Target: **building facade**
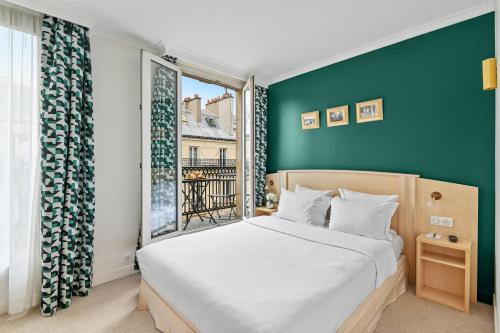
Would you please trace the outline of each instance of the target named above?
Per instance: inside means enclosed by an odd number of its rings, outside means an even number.
[[[235,120],[233,106],[233,96],[229,93],[225,93],[224,95],[208,100],[203,110],[201,106],[201,97],[195,94],[194,97],[188,97],[183,100],[182,107],[182,157],[184,166],[233,166],[236,159],[236,147]]]

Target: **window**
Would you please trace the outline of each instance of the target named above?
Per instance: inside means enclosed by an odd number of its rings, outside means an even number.
[[[254,166],[254,156],[255,152],[254,139],[254,123],[255,119],[254,96],[254,79],[252,76],[245,85],[242,92],[243,96],[242,101],[242,131],[241,135],[242,143],[243,192],[242,196],[243,202],[243,217],[250,217],[254,216],[254,211],[255,207],[254,200],[254,187],[255,183]]]
[[[198,147],[194,146],[190,146],[189,149],[189,156],[190,162],[189,160],[191,166],[197,166],[198,162]]]
[[[182,126],[181,119],[180,86],[181,70],[175,65],[145,50],[141,50],[141,88],[142,122],[143,126],[142,139],[142,227],[141,237],[143,245],[169,237],[180,234],[182,229],[180,224],[182,203],[181,190],[182,175],[178,161],[181,153],[180,136]]]
[[[0,26],[0,88],[0,140],[2,144],[0,148],[0,208],[3,213],[0,219],[0,225],[4,232],[0,233],[0,265],[8,263],[9,253],[9,235],[15,234],[9,231],[11,225],[22,226],[29,230],[31,215],[31,196],[33,192],[38,142],[38,122],[37,111],[38,95],[37,68],[38,64],[37,45],[37,37],[33,35],[6,28]]]
[[[38,215],[40,205],[36,200],[39,195],[40,184],[37,175],[39,168],[38,154],[40,145],[38,130],[39,118],[39,95],[38,68],[40,61],[38,50],[38,34],[40,27],[39,17],[27,11],[22,11],[0,1],[0,156],[0,231],[0,285],[2,286],[1,297],[5,296],[0,305],[0,313],[18,314],[30,308],[39,298],[37,284],[40,278],[36,274],[36,269],[40,264],[41,257],[38,251],[40,242]]]
[[[209,127],[213,127],[216,128],[217,126],[216,122],[214,118],[206,118],[206,121]]]
[[[188,231],[212,227],[216,225],[214,221],[220,224],[235,220],[238,190],[237,179],[239,172],[236,167],[236,156],[238,136],[236,129],[232,127],[236,120],[236,109],[237,101],[241,98],[238,90],[222,86],[211,80],[201,79],[194,77],[182,76],[182,109],[188,119],[187,123],[182,123],[182,150],[183,174],[181,197],[182,203],[182,230]]]
[[[220,166],[226,166],[227,154],[227,148],[220,148],[219,151],[219,156]]]

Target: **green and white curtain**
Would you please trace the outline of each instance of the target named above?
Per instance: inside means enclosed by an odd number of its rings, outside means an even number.
[[[45,14],[43,21],[41,47],[41,209],[42,235],[42,285],[41,310],[43,315],[49,316],[54,314],[58,306],[65,308],[71,305],[72,295],[84,296],[89,293],[92,281],[95,187],[94,164],[94,130],[91,65],[88,28],[83,27]]]
[[[266,169],[267,153],[267,105],[268,101],[267,94],[268,90],[266,88],[256,85],[255,88],[255,179],[255,202],[257,206],[261,206],[265,204]]]

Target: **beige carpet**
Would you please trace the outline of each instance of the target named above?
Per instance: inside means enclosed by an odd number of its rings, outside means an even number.
[[[45,332],[50,333],[132,332],[158,332],[148,311],[136,311],[138,288],[140,280],[140,275],[136,274],[94,288],[90,296],[83,298],[75,298],[71,308],[58,311],[53,317],[47,318],[40,315],[37,308],[21,319],[9,320],[6,316],[0,317],[0,332],[25,333]],[[470,314],[466,315],[448,308],[415,297],[413,290],[408,292],[387,308],[383,315],[376,332],[394,333],[415,332],[423,333],[428,332],[436,333],[443,332],[479,332],[483,333],[494,332],[492,307],[481,303],[472,306]]]

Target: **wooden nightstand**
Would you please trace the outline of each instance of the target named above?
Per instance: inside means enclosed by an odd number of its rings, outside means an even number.
[[[266,207],[256,207],[255,214],[255,216],[270,216],[273,212],[277,212],[277,207],[270,209]]]
[[[455,243],[449,241],[445,235],[439,240],[427,238],[425,234],[420,234],[417,238],[417,253],[416,293],[418,297],[424,298],[450,307],[463,312],[469,313],[470,289],[471,253],[472,242],[468,240],[462,239]]]

